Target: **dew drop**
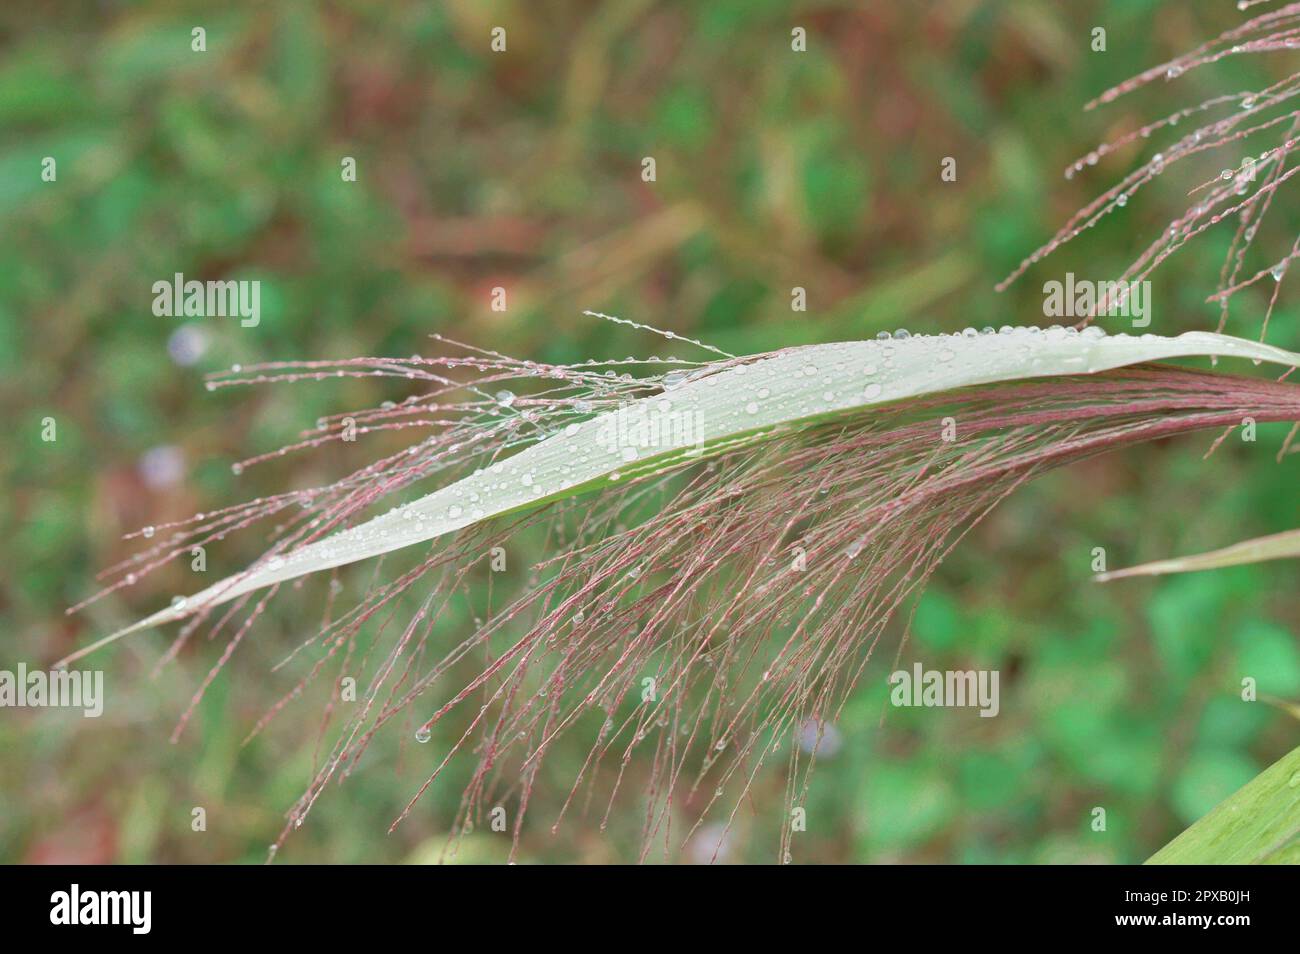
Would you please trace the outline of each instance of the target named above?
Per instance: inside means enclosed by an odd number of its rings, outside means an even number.
[[[432,736],[430,728],[422,725],[415,733],[415,740],[419,743],[423,744],[429,742]]]

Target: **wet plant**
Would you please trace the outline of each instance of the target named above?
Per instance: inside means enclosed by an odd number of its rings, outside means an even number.
[[[1149,363],[1211,353],[1293,365],[1300,355],[1204,332],[1168,338],[1012,327],[935,336],[896,336],[705,362],[679,362],[634,376],[626,362],[553,367],[470,348],[461,356],[251,366],[215,378],[213,386],[375,375],[402,377],[418,391],[402,402],[322,421],[292,450],[396,428],[426,436],[326,487],[304,489],[142,532],[153,545],[116,570],[107,593],[202,546],[270,521],[272,544],[255,564],[113,636],[183,619],[170,659],[201,629],[225,646],[177,731],[284,584],[330,574],[321,625],[284,660],[296,681],[251,731],[259,732],[311,684],[353,676],[364,689],[355,707],[330,706],[331,732],[316,775],[289,814],[281,841],[306,819],[329,782],[347,778],[380,730],[404,725],[418,743],[455,712],[465,724],[457,742],[434,757],[406,812],[456,757],[476,760],[455,828],[464,832],[507,805],[516,844],[546,755],[562,734],[584,732],[592,747],[563,811],[545,823],[558,830],[571,810],[588,811],[594,776],[607,769],[616,779],[600,816],[612,810],[625,774],[635,773],[646,804],[641,851],[671,854],[712,809],[732,819],[764,766],[784,764],[791,806],[805,796],[820,733],[835,720],[891,626],[904,633],[910,602],[951,547],[1008,493],[1050,468],[1140,442],[1255,421],[1300,420],[1300,387]],[[530,561],[523,585],[477,606],[470,583],[494,560],[511,552]],[[363,573],[358,599],[345,601],[341,569],[374,557],[385,562]],[[447,633],[445,623],[460,600],[477,620],[471,632]],[[411,499],[425,480],[441,486]]]

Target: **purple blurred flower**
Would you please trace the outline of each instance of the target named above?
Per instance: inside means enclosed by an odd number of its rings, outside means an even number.
[[[186,469],[184,455],[180,448],[173,445],[162,445],[148,450],[140,458],[137,466],[140,476],[149,488],[155,490],[167,489],[176,485],[183,479]]]
[[[172,333],[167,344],[168,352],[177,365],[187,367],[196,364],[206,351],[210,342],[210,337],[207,331],[196,325],[191,324],[182,326]]]

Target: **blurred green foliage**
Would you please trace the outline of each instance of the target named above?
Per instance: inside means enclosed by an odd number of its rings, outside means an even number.
[[[1239,22],[1231,4],[1116,0],[1062,4],[988,0],[852,3],[451,0],[441,3],[288,0],[267,5],[125,2],[7,5],[0,20],[0,386],[10,426],[0,505],[0,668],[42,664],[193,587],[184,569],[164,571],[72,618],[62,610],[95,590],[94,574],[133,551],[121,534],[278,489],[338,477],[384,444],[274,461],[235,478],[230,461],[288,443],[320,415],[405,396],[390,384],[362,380],[207,394],[201,374],[239,362],[427,352],[431,332],[551,362],[655,351],[660,342],[580,316],[585,307],[620,314],[743,352],[856,337],[899,326],[928,331],[1041,321],[1041,283],[1066,271],[1113,278],[1219,166],[1188,164],[998,296],[991,286],[1140,154],[1124,148],[1069,183],[1058,172],[1096,143],[1183,104],[1266,81],[1280,65],[1242,57],[1089,113],[1080,106],[1106,87]],[[1261,426],[1258,444],[1231,441],[1203,462],[1208,436],[1150,446],[1084,463],[1026,487],[961,544],[921,601],[899,664],[1002,671],[1001,716],[981,720],[973,710],[887,710],[884,654],[837,724],[839,748],[820,757],[794,853],[799,861],[1102,862],[1142,860],[1296,742],[1295,720],[1238,695],[1245,674],[1271,696],[1300,697],[1300,615],[1291,563],[1099,586],[1090,581],[1091,548],[1105,545],[1112,568],[1297,525],[1296,462],[1272,462],[1286,427]],[[148,674],[169,636],[149,633],[102,655],[110,701],[104,716],[6,710],[0,716],[0,860],[260,861],[311,774],[319,705],[304,698],[247,746],[245,734],[292,682],[270,672],[316,611],[275,613],[234,657],[175,746],[167,737],[219,650],[194,644],[156,680]],[[283,856],[294,861],[436,860],[469,765],[456,765],[391,837],[385,830],[430,769],[401,729],[344,786],[331,788]],[[521,853],[530,862],[634,859],[642,808],[635,784],[625,786],[607,832],[596,830],[603,802],[553,835],[548,832],[590,743],[578,731],[550,759],[533,799]],[[1156,273],[1154,332],[1211,327],[1217,315],[1207,304],[1228,237],[1212,232]],[[262,281],[262,324],[154,317],[150,286],[173,275]],[[724,860],[775,859],[785,783],[776,768],[761,776],[724,845]],[[1300,347],[1300,308],[1284,293],[1269,340]],[[502,860],[502,837],[478,832],[461,845],[459,860]],[[1228,329],[1254,335],[1265,300],[1247,292]],[[224,572],[253,555],[248,540],[209,557]],[[705,827],[685,857],[708,858],[721,830]],[[1294,202],[1271,213],[1280,235],[1298,219]],[[489,29],[508,27],[508,53],[489,52]],[[807,27],[808,53],[790,53],[791,26]],[[790,313],[793,285],[808,288],[809,311]],[[508,312],[488,309],[493,285],[509,289]],[[958,181],[939,182],[942,157],[958,159]],[[1107,52],[1090,51],[1091,28],[1108,28]],[[207,29],[207,53],[190,51],[191,27]],[[208,832],[190,831],[192,807],[207,808]],[[341,157],[356,157],[358,182],[340,180]],[[641,182],[640,160],[657,157],[657,181]],[[40,181],[43,157],[57,157],[57,182]],[[443,752],[458,728],[448,725],[428,751]],[[44,418],[57,420],[57,442],[39,439]],[[1106,831],[1091,829],[1094,807],[1106,808]]]

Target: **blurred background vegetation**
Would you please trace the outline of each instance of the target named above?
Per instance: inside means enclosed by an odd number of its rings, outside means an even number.
[[[1142,153],[1126,147],[1068,183],[1060,170],[1098,142],[1209,95],[1256,86],[1295,67],[1258,57],[1231,61],[1085,114],[1080,107],[1104,88],[1241,22],[1231,0],[808,2],[713,0],[706,4],[638,0],[204,3],[103,1],[4,5],[0,20],[0,385],[10,435],[0,459],[0,668],[40,666],[195,587],[186,566],[162,572],[72,618],[63,609],[94,591],[94,573],[133,551],[124,533],[290,486],[332,480],[377,452],[375,443],[278,460],[233,476],[230,461],[290,442],[319,416],[405,396],[389,382],[358,380],[206,393],[203,373],[253,361],[432,352],[431,332],[549,362],[661,352],[662,341],[580,316],[599,308],[743,352],[910,330],[1043,322],[1041,284],[1064,273],[1113,278],[1224,162],[1185,165],[1000,296],[991,286]],[[1127,862],[1140,861],[1297,742],[1297,723],[1273,707],[1238,701],[1243,674],[1276,696],[1300,697],[1300,618],[1293,563],[1100,586],[1090,582],[1091,548],[1105,545],[1112,568],[1297,525],[1297,461],[1273,463],[1284,425],[1201,460],[1209,435],[1142,447],[1056,473],[1014,496],[957,549],[921,602],[902,664],[1002,670],[1001,716],[982,720],[971,710],[882,710],[885,670],[853,699],[814,778],[796,861]],[[172,633],[144,633],[90,661],[106,670],[108,708],[98,721],[49,709],[0,711],[0,859],[8,861],[260,861],[310,776],[319,704],[303,699],[247,747],[240,740],[294,678],[269,672],[296,638],[297,619],[281,610],[241,647],[176,745],[167,736],[220,649],[200,640],[156,680],[149,673]],[[280,856],[285,861],[399,861],[435,858],[460,795],[455,776],[441,782],[392,836],[385,830],[449,740],[412,752],[408,731],[341,787],[332,787]],[[521,860],[594,862],[634,859],[642,805],[627,787],[605,833],[589,817],[549,830],[591,741],[576,733],[554,754],[533,798]],[[1211,233],[1155,275],[1153,332],[1211,328],[1218,314],[1207,304],[1229,235]],[[151,284],[173,275],[261,280],[262,323],[154,317]],[[774,860],[784,783],[777,767],[763,775],[720,854],[727,861]],[[1300,309],[1285,289],[1269,340],[1300,347]],[[1256,335],[1265,299],[1240,295],[1228,331]],[[255,552],[255,538],[209,554],[211,572],[229,573]],[[465,842],[460,859],[504,858],[504,836],[478,833]],[[1294,197],[1274,205],[1274,248],[1298,220]],[[705,828],[680,859],[709,858],[720,828]],[[507,27],[507,53],[489,51],[489,29]],[[790,288],[808,288],[808,312],[791,313]],[[808,29],[808,52],[790,52],[791,27]],[[489,310],[494,285],[508,288],[508,311]],[[42,157],[57,156],[57,182],[40,181]],[[341,157],[356,157],[358,182],[341,181]],[[192,27],[207,29],[207,53],[190,51]],[[944,156],[958,160],[957,182],[939,181]],[[207,832],[191,832],[192,807],[207,808]],[[657,182],[641,181],[641,157],[656,157]],[[1089,829],[1093,806],[1107,808],[1107,831]],[[40,441],[44,417],[57,419],[58,442]],[[1090,50],[1094,26],[1107,28],[1107,51]]]

